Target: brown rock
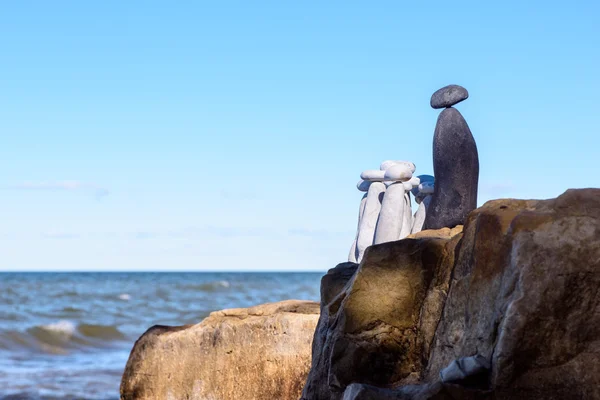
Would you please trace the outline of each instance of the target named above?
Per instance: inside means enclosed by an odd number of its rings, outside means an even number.
[[[358,268],[358,264],[350,262],[338,264],[335,268],[329,270],[327,274],[321,279],[321,296],[320,315],[317,327],[314,334],[312,349],[312,358],[311,375],[307,380],[304,388],[303,393],[308,393],[310,399],[329,399],[331,393],[326,382],[330,359],[323,354],[331,354],[331,343],[326,341],[329,329],[331,317],[328,305],[333,302],[344,291],[346,286]]]
[[[499,200],[489,202],[469,215],[453,275],[453,279],[444,312],[438,328],[426,376],[430,379],[436,378],[440,370],[456,358],[479,354],[489,359],[492,365],[489,384],[497,399],[523,398],[534,399],[600,399],[600,189],[568,190],[556,199],[543,201]]]
[[[342,290],[326,297],[322,309],[329,314],[314,336],[313,363],[302,398],[306,400],[343,399],[347,400],[522,399],[540,400],[577,399],[600,399],[600,189],[570,190],[553,200],[498,200],[489,202],[469,214],[463,233],[452,236],[451,230],[423,231],[409,239],[370,247],[353,276],[348,278]]]
[[[460,238],[459,229],[454,231],[455,236],[449,236],[449,229],[443,233],[433,232],[418,239],[408,239],[369,247],[359,267],[352,263],[341,264],[329,272],[322,280],[321,318],[315,335],[313,347],[313,365],[301,398],[309,400],[340,399],[346,386],[356,381],[376,385],[386,385],[409,381],[417,377],[422,368],[423,348],[429,348],[442,308],[454,258],[453,249]]]
[[[289,300],[245,309],[232,309],[214,312],[199,324],[179,327],[154,326],[138,339],[127,363],[121,384],[121,400],[185,399],[248,400],[298,399],[311,363],[310,348],[319,313],[318,304],[314,302]]]

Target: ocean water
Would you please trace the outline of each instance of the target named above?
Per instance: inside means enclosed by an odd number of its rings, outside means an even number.
[[[0,273],[0,399],[88,399],[107,400],[118,399],[120,379],[130,351],[136,339],[151,326],[156,324],[177,325],[198,323],[212,311],[227,308],[244,307],[287,299],[319,300],[319,283],[323,273],[7,273]]]

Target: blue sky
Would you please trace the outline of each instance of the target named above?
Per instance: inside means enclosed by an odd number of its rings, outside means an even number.
[[[549,198],[575,187],[600,187],[599,147],[600,33],[598,2],[314,2],[281,2],[23,1],[0,4],[0,270],[325,270],[346,259],[355,231],[360,194],[355,187],[361,170],[375,168],[385,159],[404,159],[416,162],[418,174],[432,173],[432,136],[438,112],[429,107],[430,94],[446,84],[457,83],[467,87],[471,98],[457,106],[469,124],[478,145],[480,160],[480,203],[498,197]]]

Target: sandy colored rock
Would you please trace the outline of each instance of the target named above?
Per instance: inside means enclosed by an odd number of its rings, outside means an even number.
[[[280,399],[298,399],[311,363],[311,341],[319,315],[318,302],[289,300],[243,309],[231,309],[214,312],[199,324],[177,327],[154,326],[138,339],[129,357],[121,383],[121,400],[187,399],[191,400]]]

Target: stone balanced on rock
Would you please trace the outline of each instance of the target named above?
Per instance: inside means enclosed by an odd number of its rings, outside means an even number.
[[[423,229],[439,229],[464,224],[467,215],[477,207],[477,199],[479,168],[478,152],[475,141],[465,120],[459,111],[451,106],[468,98],[468,92],[459,85],[449,85],[435,92],[431,99],[431,107],[436,108],[445,108],[438,117],[433,142],[433,158],[435,181],[434,193],[431,197],[431,202],[428,207]]]

